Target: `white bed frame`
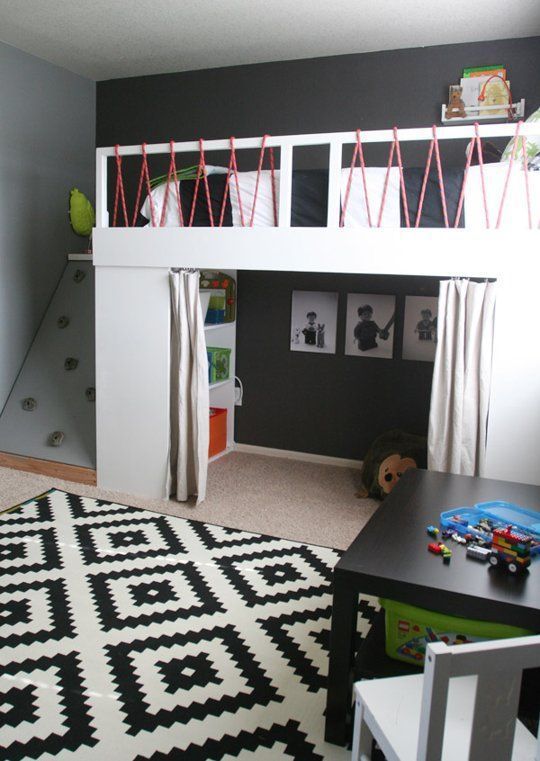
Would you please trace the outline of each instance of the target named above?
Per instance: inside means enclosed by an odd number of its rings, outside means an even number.
[[[269,137],[265,146],[280,149],[279,223],[277,227],[179,228],[110,228],[107,204],[107,169],[115,148],[97,148],[96,227],[93,237],[96,291],[97,479],[101,488],[165,499],[169,436],[169,297],[167,272],[172,266],[219,270],[268,270],[495,278],[499,281],[486,476],[540,485],[540,354],[536,332],[540,249],[540,230],[390,229],[340,227],[340,181],[343,146],[356,143],[356,132]],[[328,219],[326,228],[290,227],[293,150],[298,146],[329,145]],[[438,128],[438,140],[471,139],[475,134],[473,125]],[[480,138],[513,137],[515,124],[480,125]],[[422,141],[427,144],[432,139],[432,128],[398,130],[399,142]],[[389,143],[395,138],[392,129],[362,132],[362,143]],[[214,151],[229,151],[229,140],[213,140],[204,143],[207,162]],[[261,138],[237,139],[236,150],[260,149]],[[198,153],[198,141],[174,143],[175,153]],[[520,133],[528,137],[540,134],[539,123],[523,124]],[[147,145],[147,154],[170,153],[169,143]],[[120,147],[120,156],[141,155],[141,146]]]

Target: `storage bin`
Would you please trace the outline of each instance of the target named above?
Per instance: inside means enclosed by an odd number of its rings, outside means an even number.
[[[386,653],[389,657],[423,667],[426,647],[429,642],[442,641],[450,645],[494,639],[531,635],[533,632],[508,625],[465,619],[423,609],[388,599],[380,599],[380,604],[385,610]]]
[[[227,409],[210,407],[210,416],[209,420],[210,430],[209,457],[212,457],[224,451],[227,446]]]
[[[206,324],[219,324],[224,323],[226,311],[226,300],[225,291],[221,290],[211,292],[208,307],[206,313],[205,320]]]
[[[209,383],[212,384],[230,379],[230,365],[231,349],[229,348],[215,347],[207,347],[207,351],[209,375]]]

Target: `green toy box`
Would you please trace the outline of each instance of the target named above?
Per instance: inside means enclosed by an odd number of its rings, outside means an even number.
[[[385,609],[386,653],[389,657],[423,667],[427,644],[431,642],[442,641],[450,645],[494,639],[525,636],[534,633],[527,630],[507,625],[461,618],[430,611],[387,599],[380,599],[381,606]]]
[[[212,384],[224,381],[230,379],[230,367],[231,349],[229,348],[215,347],[207,347],[207,352],[209,372],[209,383]]]

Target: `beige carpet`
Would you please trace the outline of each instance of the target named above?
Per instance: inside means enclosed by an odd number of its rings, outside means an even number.
[[[355,494],[359,484],[359,470],[301,462],[285,459],[233,452],[211,464],[209,468],[208,498],[199,507],[170,500],[153,500],[4,468],[0,468],[0,509],[5,509],[35,496],[53,487],[78,494],[91,496],[141,507],[167,514],[190,518],[235,528],[342,549],[347,548],[372,515],[378,503],[370,499],[356,499]]]

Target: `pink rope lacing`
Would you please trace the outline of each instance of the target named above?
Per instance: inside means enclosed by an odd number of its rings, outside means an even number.
[[[199,161],[197,174],[189,219],[189,227],[193,226],[193,223],[201,176],[202,176],[205,192],[210,223],[210,227],[214,227],[214,220],[207,174],[206,171],[206,167],[203,138],[199,138]]]
[[[475,132],[477,143],[477,149],[480,172],[482,193],[486,223],[486,229],[490,229],[490,219],[487,199],[487,195],[484,172],[483,150],[479,134],[479,127],[478,123],[475,123]]]
[[[480,139],[478,135],[477,124],[475,124],[476,136],[470,140],[466,153],[467,157],[464,172],[461,189],[454,222],[454,228],[458,228],[461,218],[465,195],[465,191],[470,167],[474,153],[475,146],[479,155],[482,149],[480,143]]]
[[[406,227],[410,228],[410,223],[408,205],[404,180],[403,165],[402,165],[400,145],[398,138],[397,127],[393,128],[395,146],[400,178],[400,182],[403,205],[405,217]]]
[[[415,228],[419,228],[422,213],[426,189],[433,156],[435,153],[439,190],[441,199],[441,203],[445,228],[449,227],[448,213],[440,153],[436,126],[432,125],[432,138],[426,163],[415,222]]]
[[[137,193],[132,221],[132,227],[135,227],[138,214],[140,209],[143,181],[146,183],[147,194],[149,199],[151,214],[151,226],[156,228],[156,221],[153,195],[151,191],[149,171],[147,157],[146,148],[147,144],[143,143],[141,146],[142,158],[141,169]]]
[[[165,225],[168,199],[171,181],[174,183],[174,188],[177,205],[179,224],[180,228],[184,226],[184,221],[179,188],[179,181],[176,176],[176,164],[174,146],[174,141],[170,139],[170,161],[167,178],[160,223],[161,228]]]
[[[389,181],[390,170],[392,166],[393,162],[394,153],[396,153],[400,179],[400,184],[402,200],[405,218],[406,227],[410,227],[410,223],[408,206],[406,194],[400,148],[398,136],[397,127],[393,127],[394,138],[390,148],[386,171],[377,224],[377,227],[381,227],[382,219],[386,201]]]
[[[259,157],[255,187],[254,192],[253,201],[250,219],[249,227],[253,227],[257,200],[258,196],[260,180],[264,157],[265,149],[266,145],[267,135],[265,134],[262,139],[262,142]]]
[[[245,221],[242,200],[240,190],[236,157],[235,140],[234,136],[231,136],[229,140],[230,146],[230,157],[227,175],[223,197],[219,223],[220,228],[223,223],[227,196],[230,191],[229,190],[231,174],[233,174],[235,178],[241,226],[245,227]]]
[[[222,201],[219,225],[221,227],[223,223],[227,197],[230,191],[230,177],[234,174],[238,203],[241,226],[246,227],[245,218],[239,180],[234,137],[230,137],[230,157],[225,188]],[[265,134],[263,137],[259,156],[257,174],[253,197],[253,201],[249,221],[249,227],[254,227],[255,214],[266,147],[266,143],[269,136]],[[269,148],[271,180],[274,226],[278,225],[278,213],[276,187],[275,168],[274,153],[273,148]]]
[[[351,189],[352,188],[353,174],[357,159],[359,159],[361,171],[364,193],[364,197],[369,228],[372,227],[371,213],[370,208],[367,186],[366,169],[364,157],[363,148],[361,141],[361,129],[356,129],[356,142],[352,158],[343,205],[340,223],[340,227],[344,227]]]
[[[122,208],[124,219],[124,226],[129,226],[127,209],[124,189],[122,167],[122,160],[119,151],[119,147],[118,143],[115,147],[116,169],[116,182],[114,206],[113,219],[113,227],[116,227],[119,201],[121,199]]]
[[[522,122],[523,121],[519,121],[516,127],[516,131],[512,148],[508,169],[506,176],[500,203],[495,229],[499,229],[502,219],[502,215],[507,194],[509,183],[518,146],[518,139]]]

